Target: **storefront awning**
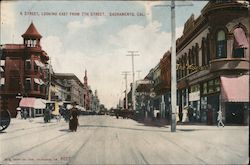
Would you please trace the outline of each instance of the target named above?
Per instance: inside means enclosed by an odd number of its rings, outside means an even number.
[[[43,68],[46,66],[41,62],[37,60],[34,60],[36,65]]]
[[[224,102],[249,102],[249,75],[245,75],[236,77],[228,76],[221,76],[221,101]]]
[[[240,28],[236,28],[233,33],[234,33],[234,39],[235,37],[234,43],[234,47],[237,48],[248,48],[249,46],[249,44],[246,37],[245,33],[242,28],[238,27]]]
[[[33,98],[27,97],[26,98],[22,98],[19,104],[19,107],[36,108],[34,109],[45,109],[46,105],[46,101],[42,99],[37,98]]]
[[[40,83],[39,79],[35,78],[34,77],[34,82],[40,85]]]
[[[34,77],[34,82],[40,85],[43,85],[44,83],[41,79],[35,78]]]

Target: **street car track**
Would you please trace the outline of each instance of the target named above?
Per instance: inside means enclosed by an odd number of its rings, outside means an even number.
[[[43,126],[39,126],[27,128],[21,128],[9,131],[6,133],[15,133],[19,131],[28,130],[36,128],[45,127],[45,125],[41,125]],[[57,125],[57,123],[52,123],[54,124],[51,124],[48,126],[53,125]]]
[[[65,133],[60,135],[59,135],[55,137],[49,139],[41,143],[35,145],[29,148],[15,154],[11,156],[4,159],[5,161],[8,160],[13,160],[11,159],[26,152],[28,152],[32,150],[33,150],[33,149],[45,144],[55,140],[58,138],[62,137],[70,133]]]
[[[66,137],[65,136],[66,135],[72,135],[71,132],[67,132],[67,133],[62,134],[49,139],[26,149],[15,154],[6,158],[0,162],[0,164],[3,162],[8,163],[8,161],[11,161],[13,164],[13,160],[15,160],[15,156],[16,157],[25,153],[28,152],[32,151],[32,150],[37,148],[41,146],[51,142],[54,141],[58,140],[58,138]],[[73,159],[70,158],[70,159],[67,164],[73,160],[77,156],[80,151],[89,141],[94,135],[96,131],[93,132],[93,133],[89,135],[89,136],[80,147],[72,157]],[[63,142],[69,140],[66,138],[63,141]],[[69,145],[71,145],[70,143]]]
[[[89,141],[95,134],[99,129],[100,128],[96,128],[92,134],[90,135],[89,136],[82,144],[76,152],[69,160],[66,164],[67,165],[71,165],[76,158],[79,154],[82,149]]]
[[[0,140],[2,141],[9,140],[24,136],[32,134],[39,132],[41,132],[41,130],[41,129],[39,129],[39,130],[27,133],[24,133],[17,136],[9,137],[1,139]],[[53,128],[57,126],[60,127],[60,125],[54,124],[52,125],[47,126],[49,127],[42,126],[34,127],[26,129],[21,129],[18,131],[24,131],[33,129],[37,128],[40,128],[44,127],[46,129],[42,129],[43,130],[48,130],[49,132],[49,129],[47,129],[48,127]]]

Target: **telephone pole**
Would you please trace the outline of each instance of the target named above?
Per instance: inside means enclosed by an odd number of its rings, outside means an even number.
[[[122,75],[124,75],[125,83],[125,105],[126,111],[128,109],[128,105],[127,92],[127,77],[130,72],[126,71],[124,71],[123,70]]]
[[[132,76],[133,80],[132,87],[132,96],[133,110],[135,110],[135,80],[133,79],[135,79],[134,64],[134,56],[139,56],[139,54],[135,54],[139,52],[138,51],[128,51],[128,53],[131,53],[126,56],[131,56],[132,58]]]
[[[171,0],[171,5],[156,5],[157,7],[161,7],[166,6],[171,7],[171,132],[176,132],[176,119],[177,103],[176,96],[177,98],[176,91],[177,93],[177,89],[176,70],[176,31],[175,12],[175,7],[178,6],[190,6],[194,5],[191,3],[181,4],[175,5],[175,0]]]

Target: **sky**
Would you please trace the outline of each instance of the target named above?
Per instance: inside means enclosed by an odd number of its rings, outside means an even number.
[[[136,56],[134,60],[135,72],[135,80],[142,79],[149,73],[150,69],[155,67],[166,52],[170,49],[171,41],[171,13],[169,5],[171,1],[79,1],[1,1],[1,39],[0,44],[20,44],[24,41],[21,36],[27,29],[32,21],[42,37],[41,42],[42,49],[46,51],[51,60],[51,62],[54,72],[59,73],[74,73],[83,83],[84,72],[86,68],[88,75],[88,83],[93,91],[97,90],[100,102],[108,108],[115,107],[124,96],[125,84],[125,79],[121,72],[128,71],[132,72],[132,61],[128,51],[138,51],[139,56]],[[201,9],[207,4],[207,1],[176,1],[176,5],[187,4],[192,4],[192,6],[176,6],[176,34],[177,38],[182,35],[183,27],[186,20],[194,13],[196,19],[200,14]],[[132,82],[132,73],[128,77],[128,84]],[[123,13],[129,13],[126,15],[118,15]]]

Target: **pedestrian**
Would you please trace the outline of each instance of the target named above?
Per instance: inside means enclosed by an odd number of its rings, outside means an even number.
[[[27,119],[27,115],[28,113],[26,109],[25,108],[23,114],[25,121]]]
[[[44,112],[44,122],[46,123],[50,122],[50,109],[48,108],[46,108]]]
[[[21,116],[21,110],[17,110],[17,114],[16,118],[19,119],[23,118]]]
[[[218,113],[217,119],[218,123],[217,127],[219,127],[221,124],[224,128],[224,125],[222,119],[222,111],[220,110],[216,113]]]
[[[188,114],[188,106],[187,105],[183,108],[182,112],[183,114],[182,118],[182,122],[188,122],[189,121]]]
[[[189,121],[189,122],[193,122],[193,108],[189,105],[187,109],[188,111],[188,115],[187,113]]]
[[[72,105],[73,106],[70,111],[70,115],[69,128],[71,131],[75,131],[76,133],[77,129],[78,124],[79,126],[78,119],[78,111],[76,107],[76,102],[73,102]]]

